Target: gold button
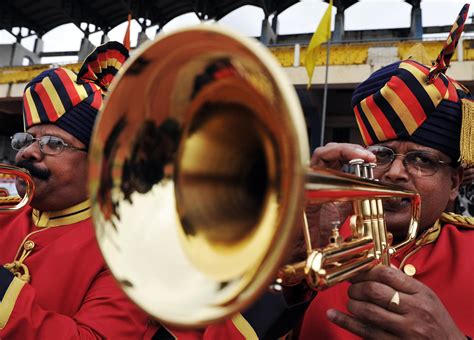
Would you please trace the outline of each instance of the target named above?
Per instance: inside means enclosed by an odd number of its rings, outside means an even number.
[[[35,243],[33,241],[29,240],[27,240],[24,244],[24,249],[26,250],[30,250],[34,248],[35,247]]]
[[[415,266],[411,264],[408,264],[404,266],[403,270],[406,275],[411,276],[413,277],[416,273],[416,268]]]

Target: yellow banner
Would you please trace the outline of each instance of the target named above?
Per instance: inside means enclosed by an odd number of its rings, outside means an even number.
[[[329,41],[331,37],[331,23],[333,2],[334,1],[330,0],[328,7],[325,12],[314,34],[313,35],[307,50],[305,60],[305,65],[308,75],[308,88],[310,88],[312,81],[313,74],[317,58],[317,47],[323,43]]]

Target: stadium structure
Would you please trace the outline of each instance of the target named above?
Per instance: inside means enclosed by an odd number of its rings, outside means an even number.
[[[16,38],[16,43],[0,46],[0,161],[6,162],[13,161],[14,153],[9,146],[9,136],[22,129],[21,108],[21,94],[26,83],[42,71],[54,65],[40,63],[43,57],[74,55],[82,60],[94,47],[89,38],[90,34],[103,31],[103,41],[108,40],[107,35],[110,30],[127,20],[129,12],[142,28],[137,40],[139,44],[146,40],[145,29],[157,25],[157,35],[170,20],[187,13],[193,13],[202,21],[218,21],[236,9],[249,4],[263,10],[264,18],[261,24],[261,34],[257,38],[271,50],[295,87],[305,114],[311,147],[319,146],[321,140],[322,112],[325,77],[326,49],[324,45],[319,47],[319,55],[311,89],[306,90],[307,76],[304,66],[306,49],[312,34],[281,35],[278,29],[278,18],[285,10],[299,2],[295,0],[92,0],[16,0],[0,2],[0,29],[4,29]],[[328,81],[327,112],[324,127],[324,142],[360,142],[350,103],[353,89],[374,71],[386,64],[411,57],[427,63],[436,58],[444,43],[444,39],[435,40],[426,38],[429,34],[444,33],[445,38],[451,26],[424,27],[422,21],[421,0],[404,0],[411,6],[410,27],[390,29],[349,31],[344,30],[345,11],[359,1],[353,0],[334,0],[333,5],[337,10],[331,41]],[[79,51],[43,52],[43,35],[53,29],[67,23],[73,23],[84,33]],[[474,39],[462,38],[459,44],[448,74],[470,88],[474,89]],[[30,51],[22,45],[22,40],[31,36],[35,37],[34,50]],[[472,32],[474,28],[469,19],[464,32]],[[70,64],[65,66],[77,71],[79,64]]]

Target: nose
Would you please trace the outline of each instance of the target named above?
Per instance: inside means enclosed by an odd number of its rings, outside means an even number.
[[[394,183],[403,183],[407,181],[408,181],[409,177],[405,164],[404,157],[399,155],[396,155],[394,160],[390,166],[382,176],[382,179],[389,182]]]
[[[43,158],[43,154],[40,149],[39,143],[36,139],[33,143],[26,147],[21,150],[19,150],[16,156],[17,161],[22,160],[38,161],[42,159]]]

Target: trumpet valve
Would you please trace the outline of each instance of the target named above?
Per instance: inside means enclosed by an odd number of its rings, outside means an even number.
[[[329,239],[329,246],[340,247],[343,243],[343,238],[340,234],[339,231],[339,227],[340,223],[338,222],[333,222],[332,231],[332,233]]]

